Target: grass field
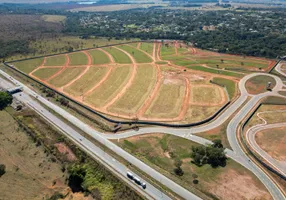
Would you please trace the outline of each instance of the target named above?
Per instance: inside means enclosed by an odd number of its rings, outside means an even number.
[[[109,109],[111,112],[127,114],[132,114],[136,112],[144,102],[150,93],[155,83],[156,79],[156,68],[150,65],[139,65],[137,71],[133,84],[131,86],[121,98],[112,105]]]
[[[154,101],[152,103],[149,109],[146,111],[145,116],[148,117],[158,117],[158,118],[162,117],[173,118],[177,117],[181,109],[182,104],[184,97],[185,92],[185,88],[183,85],[177,84],[162,84],[160,88],[159,93],[156,97]]]
[[[206,72],[215,74],[219,74],[228,76],[241,77],[244,75],[233,72],[221,70],[217,70],[204,67],[200,66],[191,66],[187,68],[189,68],[195,70]]]
[[[127,45],[122,45],[118,47],[124,50],[129,53],[129,54],[133,56],[137,63],[148,63],[152,62],[152,60],[149,56],[142,52],[137,49]]]
[[[66,18],[66,16],[60,15],[42,15],[41,18],[42,19],[45,21],[50,22],[58,23],[65,22]]]
[[[231,100],[234,96],[236,91],[236,83],[234,81],[227,79],[216,77],[214,77],[213,80],[214,82],[225,86],[229,95],[229,97]]]
[[[208,104],[220,104],[223,97],[221,96],[220,89],[217,87],[219,86],[205,85],[206,86],[202,85],[203,86],[198,85],[194,85],[191,90],[191,102],[194,103],[202,103],[207,105]]]
[[[126,54],[121,51],[117,49],[112,47],[107,47],[109,48],[104,48],[105,52],[106,51],[112,55],[116,63],[123,64],[130,64],[132,63],[130,59]]]
[[[88,59],[86,55],[84,53],[80,52],[76,52],[68,55],[70,59],[70,61],[69,65],[72,66],[87,65],[88,63]]]
[[[63,90],[69,94],[76,96],[79,96],[85,93],[89,90],[103,78],[106,73],[107,73],[108,69],[107,67],[91,67],[82,77],[73,83],[73,84]]]
[[[272,89],[276,84],[276,83],[275,79],[269,76],[263,75],[258,75],[260,76],[256,76],[248,80],[245,85],[247,90],[250,94],[257,94],[262,93],[267,91],[267,86],[268,82],[270,82],[272,83],[270,88]]]
[[[175,48],[172,46],[168,46],[162,45],[161,48],[161,53],[160,51],[161,55],[161,56],[164,60],[166,55],[167,56],[168,56],[176,54]]]
[[[66,56],[64,55],[58,55],[60,56],[47,57],[44,66],[61,66],[65,65],[66,61]]]
[[[130,66],[123,66],[119,67],[116,67],[111,73],[107,80],[95,90],[88,96],[85,99],[86,102],[89,103],[94,106],[97,107],[104,105],[113,97],[117,94],[128,79],[132,69],[131,68]]]
[[[66,68],[63,72],[54,78],[49,81],[50,84],[56,87],[61,87],[65,85],[71,81],[75,78],[83,71],[84,71],[84,68]]]
[[[272,157],[277,160],[284,161],[286,161],[286,128],[284,127],[280,127],[282,128],[275,128],[264,130],[260,132],[257,133],[255,137],[257,144]]]
[[[184,123],[189,123],[198,122],[208,118],[212,116],[221,106],[205,106],[191,105],[188,109],[186,114],[183,120]]]
[[[39,66],[41,66],[43,62],[43,58],[37,58],[39,59],[35,59],[23,61],[13,63],[12,66],[13,64],[16,68],[25,73],[28,74],[38,67]]]
[[[107,55],[103,52],[99,50],[95,50],[97,49],[89,51],[90,56],[91,54],[92,60],[92,64],[106,64],[110,62],[110,61]]]
[[[62,69],[60,68],[41,68],[39,69],[33,73],[33,75],[42,80],[48,79],[50,77],[56,73],[60,70]]]
[[[51,196],[56,192],[61,192],[68,186],[64,185],[66,174],[61,171],[61,166],[59,163],[51,161],[51,157],[46,154],[44,148],[41,146],[37,146],[12,117],[12,116],[5,111],[0,111],[0,119],[1,117],[0,125],[1,129],[0,140],[0,146],[1,164],[6,165],[6,172],[0,179],[0,187],[1,199],[17,200],[20,199],[44,199]],[[32,122],[29,126],[33,127]]]
[[[152,56],[153,54],[153,50],[154,44],[152,43],[146,43],[142,42],[140,48],[142,50]]]
[[[134,137],[118,142],[114,142],[140,159],[147,164],[158,170],[168,177],[192,192],[198,195],[203,199],[220,199],[224,200],[235,199],[252,199],[256,198],[260,199],[271,199],[271,197],[264,186],[260,182],[252,173],[232,160],[228,160],[226,167],[221,167],[213,168],[209,165],[205,165],[199,167],[192,163],[190,156],[192,146],[198,146],[198,144],[186,139],[170,135],[156,134],[155,133],[149,135]],[[177,176],[174,174],[175,164],[174,165],[176,159],[180,159],[183,163],[182,168],[184,172],[183,176]],[[193,179],[198,180],[198,184],[194,184]],[[244,183],[247,179],[247,184]]]

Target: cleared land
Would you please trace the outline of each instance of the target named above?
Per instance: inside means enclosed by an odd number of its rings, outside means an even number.
[[[88,63],[88,59],[86,55],[84,53],[80,52],[75,52],[77,53],[73,53],[69,54],[70,61],[69,65],[72,66],[87,65]]]
[[[85,98],[86,102],[96,107],[102,106],[105,104],[120,91],[121,87],[125,84],[128,79],[132,69],[131,68],[130,66],[122,66],[120,67],[116,67],[111,73],[107,80],[103,83],[95,90],[88,96]]]
[[[174,118],[178,116],[181,109],[182,103],[184,98],[185,90],[185,86],[181,83],[178,84],[168,83],[165,78],[165,84],[164,82],[161,86],[158,94],[148,110],[146,111],[145,115],[147,118],[150,117],[160,118],[163,117],[170,118]]]
[[[44,148],[41,146],[37,146],[12,117],[12,116],[5,111],[0,111],[0,119],[1,117],[0,125],[1,129],[0,134],[0,150],[1,160],[0,162],[6,166],[6,172],[0,179],[0,187],[1,199],[17,200],[22,199],[43,199],[51,196],[56,192],[61,192],[68,187],[64,184],[66,175],[61,169],[61,165],[56,162],[51,161],[51,157],[46,154]],[[30,127],[34,128],[32,121]]]
[[[260,76],[256,76],[250,79],[246,82],[246,87],[247,91],[251,94],[257,94],[262,93],[267,91],[267,86],[268,82],[271,82],[271,86],[270,89],[272,89],[276,84],[276,83],[275,79],[269,76],[259,75]]]
[[[66,92],[74,96],[79,96],[84,94],[100,81],[104,76],[107,73],[108,69],[107,67],[91,67],[83,76],[68,87],[63,90]]]
[[[177,53],[176,52],[175,47],[166,45],[162,45],[161,48],[161,52],[160,50],[161,56],[164,60],[166,58],[165,56],[173,55]]]
[[[208,85],[195,85],[191,87],[191,103],[197,103],[206,105],[211,104],[209,105],[215,104],[217,105],[223,103],[221,102],[225,102],[223,96],[221,96],[221,92],[219,87],[218,89],[218,86]]]
[[[139,65],[137,71],[134,82],[131,86],[121,98],[112,105],[109,109],[111,112],[129,114],[133,114],[137,112],[138,110],[142,105],[150,93],[155,83],[156,79],[156,70],[154,66],[150,65]]]
[[[60,23],[65,21],[66,20],[66,16],[60,15],[42,15],[41,18],[42,19],[45,21],[49,22]]]
[[[124,50],[129,53],[129,54],[133,56],[137,63],[148,63],[152,62],[152,60],[149,56],[142,52],[137,49],[127,45],[122,45],[118,47]]]
[[[106,51],[112,55],[116,63],[123,64],[130,64],[132,63],[129,57],[123,52],[117,49],[112,47],[107,47],[109,48],[102,48]]]
[[[264,130],[260,132],[257,133],[255,138],[257,142],[258,145],[272,157],[277,160],[284,161],[286,161],[286,127],[282,127],[280,128],[276,128]]]
[[[84,69],[85,68],[66,68],[63,72],[55,77],[49,81],[50,84],[56,87],[61,87],[65,85],[71,81],[79,75]]]
[[[66,61],[66,56],[64,55],[60,55],[58,56],[47,57],[46,59],[46,63],[45,61],[44,66],[61,66],[65,65]]]
[[[35,59],[23,61],[13,63],[14,66],[18,69],[27,74],[28,74],[38,67],[38,66],[42,65],[44,59],[42,58],[38,58],[40,59]]]
[[[61,68],[41,68],[39,69],[32,74],[33,75],[42,80],[45,80],[57,73],[57,72],[61,70]]]
[[[170,135],[155,134],[137,137],[133,137],[119,142],[115,141],[115,143],[156,169],[193,192],[200,195],[204,199],[220,199],[224,200],[235,199],[272,199],[266,189],[254,175],[246,169],[235,162],[228,159],[226,167],[213,168],[209,165],[205,165],[201,167],[192,164],[190,156],[192,146],[197,146],[199,145],[186,139]],[[178,176],[174,175],[175,163],[176,158],[183,161],[182,168],[184,172],[184,176]],[[198,184],[193,183],[194,180],[198,180]]]
[[[90,51],[89,52],[90,56],[91,54],[92,60],[92,64],[108,64],[110,61],[107,55],[103,52],[99,50],[92,50]]]

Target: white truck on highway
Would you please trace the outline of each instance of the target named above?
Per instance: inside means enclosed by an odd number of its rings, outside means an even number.
[[[141,186],[142,186],[143,189],[147,188],[146,187],[146,183],[144,182],[141,183],[141,181],[138,177],[134,177],[134,176],[131,172],[127,172],[127,176],[129,179],[134,180],[135,183]]]

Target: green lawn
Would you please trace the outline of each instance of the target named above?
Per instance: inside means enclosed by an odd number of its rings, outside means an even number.
[[[116,63],[125,64],[130,64],[132,63],[129,57],[123,52],[115,48],[111,47],[106,47],[108,48],[104,48],[104,50],[111,54],[113,57]]]
[[[154,44],[152,43],[143,43],[145,42],[141,43],[140,49],[152,56],[153,54],[153,50]]]
[[[77,77],[84,69],[85,68],[67,68],[60,74],[48,82],[56,87],[61,87],[65,85]]]
[[[197,70],[211,73],[224,75],[228,76],[241,77],[244,75],[232,72],[227,71],[219,70],[212,69],[200,66],[189,66],[191,67],[187,67],[194,70]]]
[[[92,64],[106,64],[110,62],[110,61],[107,55],[103,52],[99,50],[95,50],[97,49],[89,51],[90,56],[91,54],[92,60]]]
[[[87,65],[88,63],[88,58],[84,53],[80,52],[75,52],[77,53],[73,53],[69,54],[70,61],[69,65],[72,66]]]
[[[236,85],[234,81],[222,78],[216,77],[213,80],[214,82],[225,86],[228,92],[230,98],[231,100],[234,96],[236,89]]]
[[[132,56],[133,56],[137,63],[148,63],[152,62],[152,60],[149,56],[142,52],[137,49],[130,46],[125,45],[122,45],[118,47],[124,50],[130,54]]]
[[[42,65],[43,61],[43,58],[37,58],[39,59],[34,59],[23,61],[13,63],[10,65],[13,65],[20,70],[25,73],[28,74],[38,67]]]
[[[38,78],[43,80],[48,78],[50,77],[60,70],[62,68],[42,68],[40,69],[39,69],[32,74],[37,77],[38,77]]]
[[[65,65],[66,61],[66,56],[64,55],[60,55],[58,56],[47,57],[46,60],[46,61],[44,65],[47,66],[61,66]]]

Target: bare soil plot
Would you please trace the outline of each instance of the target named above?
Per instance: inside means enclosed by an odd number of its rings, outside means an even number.
[[[79,96],[84,94],[88,91],[95,85],[104,77],[108,70],[108,68],[106,67],[91,67],[83,76],[68,87],[64,89],[64,91],[73,96]]]
[[[185,93],[185,89],[186,89],[182,80],[173,80],[165,79],[163,84],[161,86],[158,94],[154,100],[149,108],[144,115],[147,118],[174,118],[178,116],[180,112]]]
[[[90,56],[91,54],[92,60],[92,64],[106,64],[110,62],[110,61],[107,55],[103,52],[99,50],[95,50],[97,49],[89,51]]]
[[[98,107],[102,106],[107,103],[110,99],[114,98],[116,95],[128,80],[130,75],[131,75],[132,67],[130,66],[119,66],[114,69],[111,73],[107,80],[101,84],[98,88],[93,91],[89,96],[85,97],[85,101],[93,106]]]
[[[114,142],[123,148],[162,173],[184,187],[198,195],[203,199],[220,199],[224,200],[235,199],[271,199],[271,197],[267,190],[259,180],[249,171],[235,162],[229,159],[227,163],[226,167],[221,167],[213,168],[209,165],[206,165],[199,167],[191,163],[190,155],[192,146],[198,146],[198,144],[186,139],[170,135],[165,135],[156,133],[146,135],[128,138],[119,142],[115,141]],[[184,175],[179,177],[174,174],[175,164],[175,159],[179,159],[183,161],[182,168],[184,172]],[[198,184],[194,184],[193,179],[198,180]]]
[[[206,106],[190,105],[187,111],[185,116],[184,117],[183,121],[186,123],[198,122],[212,116],[221,106]]]
[[[28,74],[38,67],[42,65],[44,60],[43,58],[37,58],[39,59],[34,59],[30,60],[22,61],[14,63],[13,64],[16,68],[25,73]]]
[[[133,56],[137,63],[151,63],[152,61],[151,57],[149,56],[137,49],[127,45],[119,45],[121,46],[117,46],[127,52],[131,55]]]
[[[39,69],[35,71],[32,75],[42,80],[45,80],[52,76],[61,70],[61,68],[39,68]]]
[[[0,119],[1,117],[0,125],[1,129],[0,134],[0,150],[1,164],[5,164],[6,168],[6,172],[0,179],[0,187],[1,199],[17,200],[22,199],[28,200],[33,199],[44,199],[46,196],[50,196],[56,192],[61,192],[67,187],[64,185],[65,179],[65,175],[61,170],[61,165],[55,162],[52,162],[50,157],[45,154],[44,149],[40,146],[37,147],[34,143],[19,126],[15,120],[5,111],[0,111]]]
[[[64,55],[61,55],[57,56],[47,57],[45,62],[44,65],[45,66],[61,66],[65,65],[66,61],[66,56]]]
[[[260,76],[256,76],[250,79],[246,82],[246,88],[248,92],[248,93],[253,94],[257,94],[262,93],[267,91],[267,86],[268,82],[271,82],[271,90],[276,84],[276,83],[275,79],[269,76],[259,75]]]
[[[286,162],[286,127],[283,127],[279,128],[275,128],[264,130],[260,132],[257,133],[255,137],[257,144],[272,157],[277,160],[284,161]]]
[[[47,22],[51,22],[58,23],[64,22],[66,20],[66,16],[60,15],[42,15],[41,18],[42,19]]]
[[[56,87],[61,87],[67,84],[78,76],[84,69],[85,68],[66,68],[65,70],[55,77],[50,80],[49,83],[52,85]]]
[[[123,64],[130,64],[132,63],[129,57],[123,52],[117,49],[112,47],[107,47],[109,48],[103,48],[103,50],[104,50],[111,54],[113,57],[116,63]]]
[[[200,84],[198,85],[195,84],[191,86],[191,104],[203,105],[207,106],[208,105],[222,105],[227,100],[225,94],[223,93],[225,93],[223,88],[219,88],[219,86],[209,85],[211,84],[203,85]]]
[[[130,88],[127,89],[126,93],[109,108],[107,109],[111,112],[127,114],[133,114],[137,112],[138,110],[142,105],[150,93],[156,81],[156,69],[154,66],[150,65],[139,65],[137,71],[137,73],[133,82]]]
[[[144,43],[141,43],[140,49],[152,56],[153,56],[153,52],[154,44],[152,43],[148,43],[142,42]]]
[[[69,58],[70,58],[70,62],[69,65],[72,66],[87,65],[88,63],[88,57],[82,52],[74,52],[76,53],[72,53],[68,54]]]

